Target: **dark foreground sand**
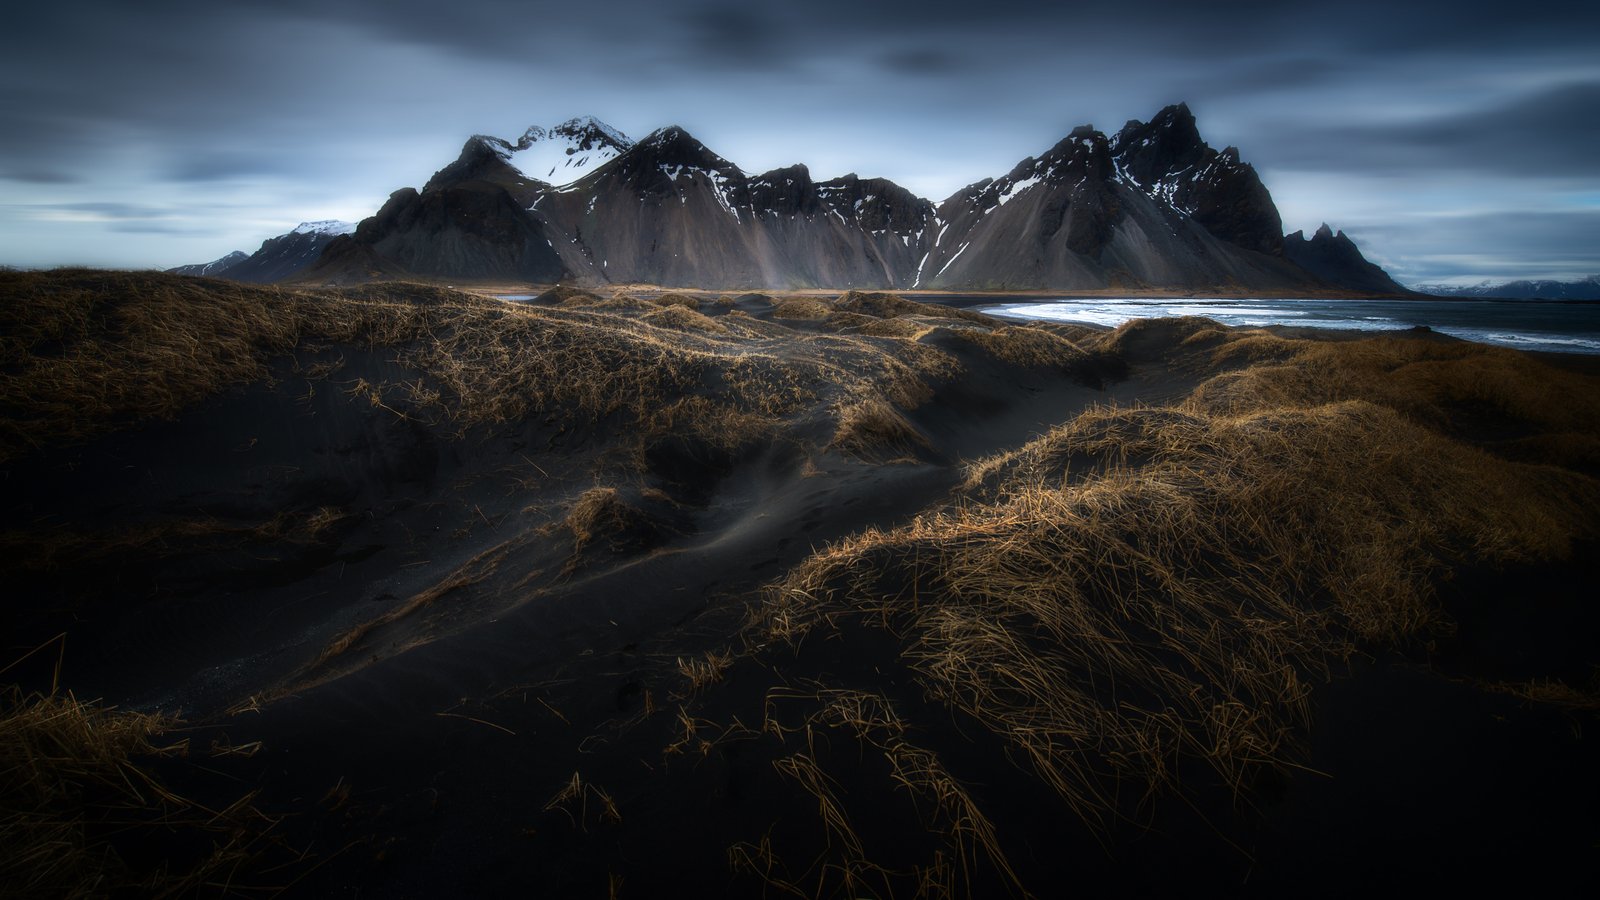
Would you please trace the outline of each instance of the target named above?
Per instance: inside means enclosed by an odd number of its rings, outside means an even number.
[[[1592,368],[1424,335],[1376,338],[1230,331],[1200,319],[1133,323],[1118,330],[1018,326],[886,296],[609,299],[563,291],[514,308],[426,287],[290,295],[188,279],[63,273],[5,277],[3,528],[5,675],[17,685],[3,751],[16,755],[26,694],[59,688],[132,711],[181,711],[186,751],[132,762],[184,803],[104,814],[104,788],[35,796],[8,784],[12,807],[80,822],[75,849],[134,892],[202,868],[187,890],[220,895],[284,888],[290,896],[1058,896],[1069,892],[1340,893],[1362,886],[1548,886],[1600,863],[1596,575],[1600,575],[1600,382]],[[57,895],[83,883],[44,864],[9,811],[10,883]],[[186,341],[146,350],[150,335],[187,331]]]

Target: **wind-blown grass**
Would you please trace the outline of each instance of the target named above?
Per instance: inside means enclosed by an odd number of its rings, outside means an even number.
[[[1298,767],[1315,684],[1332,676],[1335,663],[1361,648],[1413,646],[1452,627],[1437,590],[1459,571],[1564,561],[1576,541],[1600,537],[1600,482],[1555,460],[1509,462],[1456,416],[1463,402],[1487,407],[1485,422],[1520,422],[1529,434],[1597,435],[1592,394],[1567,400],[1572,380],[1519,355],[1483,348],[1391,340],[1321,344],[1181,322],[1158,333],[1139,324],[1104,336],[1095,350],[1120,353],[1143,341],[1209,374],[1187,401],[1167,408],[1094,408],[1014,451],[974,463],[954,500],[892,530],[869,529],[815,553],[766,590],[747,627],[751,655],[784,671],[786,681],[839,665],[839,648],[878,630],[929,700],[908,727],[937,728],[942,720],[975,720],[1075,815],[1100,830],[1126,819],[1133,799],[1187,791],[1179,775],[1197,762],[1243,799],[1262,771]],[[835,840],[826,855],[836,871],[868,873],[852,844]],[[1582,707],[1585,695],[1563,684],[1534,693],[1512,685],[1491,688],[1558,698],[1565,707]],[[970,784],[974,814],[980,820],[983,792]],[[740,864],[754,872],[754,849],[744,847]],[[830,784],[825,770],[805,779],[808,785]],[[826,716],[825,690],[812,715]]]
[[[232,882],[243,888],[249,881],[245,875],[274,823],[252,808],[253,795],[245,794],[225,809],[214,809],[170,791],[149,769],[150,759],[186,755],[189,742],[173,734],[179,723],[171,717],[117,710],[61,692],[26,694],[14,687],[0,691],[0,881],[7,896],[88,898],[123,893],[165,897],[191,894]],[[131,838],[189,842],[196,849],[185,857],[168,858],[152,869],[146,860],[128,860],[121,849]]]

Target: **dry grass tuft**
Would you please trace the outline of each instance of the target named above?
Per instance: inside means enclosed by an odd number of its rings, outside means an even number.
[[[723,335],[728,333],[728,329],[713,319],[696,311],[691,307],[674,305],[646,315],[643,320],[659,328]]]
[[[161,746],[155,742],[179,723],[164,716],[119,711],[66,694],[24,694],[13,686],[0,692],[0,882],[9,896],[96,897],[119,893],[158,896],[189,895],[203,888],[234,881],[260,853],[259,843],[273,824],[252,808],[250,794],[225,809],[212,809],[172,793],[148,772],[147,759],[185,754],[187,740]],[[196,849],[186,857],[165,858],[153,867],[148,860],[129,860],[121,848],[156,835],[171,847],[179,836]]]
[[[698,658],[677,658],[676,663],[678,671],[688,682],[691,693],[722,681],[724,673],[734,660],[732,654],[711,651]]]
[[[598,785],[585,781],[579,772],[575,771],[568,782],[563,785],[543,807],[544,811],[558,811],[567,816],[575,828],[586,832],[591,818],[590,800],[594,800],[593,817],[600,824],[614,824],[622,822],[620,810],[609,793]]]
[[[837,325],[845,325],[854,332],[873,337],[919,340],[935,328],[922,320],[903,318],[881,319],[854,313],[837,313],[825,323],[828,327],[844,330]]]
[[[1156,319],[1140,319],[1127,322],[1099,338],[1100,350],[1130,361],[1142,361],[1167,357],[1180,348],[1192,349],[1228,339],[1229,333],[1215,321],[1201,317],[1188,316]]]
[[[693,311],[698,310],[701,305],[701,301],[689,295],[673,292],[668,292],[655,297],[652,302],[662,307],[678,307]]]
[[[999,322],[991,317],[973,311],[907,300],[895,294],[883,292],[848,291],[833,302],[832,306],[841,312],[856,313],[883,319],[918,316],[937,319],[961,320],[987,327],[997,326]]]
[[[774,319],[789,320],[821,321],[826,319],[834,313],[833,307],[825,301],[807,297],[793,297],[780,300],[771,314]]]
[[[594,487],[583,493],[560,522],[549,527],[548,531],[563,530],[572,537],[572,552],[562,573],[568,576],[580,568],[592,557],[595,548],[616,555],[640,553],[658,547],[676,534],[675,530],[658,516],[652,514],[625,496],[615,487]]]
[[[883,461],[903,459],[931,450],[931,446],[919,430],[892,404],[876,397],[864,397],[843,406],[837,413],[837,425],[830,446],[864,460]]]
[[[1033,368],[1056,368],[1067,369],[1084,364],[1088,358],[1086,352],[1065,338],[1044,330],[1030,327],[1005,326],[988,330],[961,329],[954,333],[977,345],[998,359],[1019,366]]]

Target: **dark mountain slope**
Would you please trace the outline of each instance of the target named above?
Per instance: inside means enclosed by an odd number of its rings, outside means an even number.
[[[1144,190],[1147,195],[1189,217],[1215,237],[1252,251],[1279,256],[1283,243],[1282,222],[1269,193],[1251,166],[1240,161],[1238,148],[1228,147],[1219,153],[1202,141],[1194,117],[1185,104],[1165,108],[1148,124],[1130,120],[1112,141],[1111,152],[1121,174]]]
[[[1396,282],[1381,268],[1365,259],[1353,241],[1340,230],[1336,235],[1325,222],[1310,239],[1306,239],[1300,230],[1289,236],[1282,243],[1285,257],[1307,271],[1328,282],[1361,291],[1385,294],[1405,294],[1412,293]]]
[[[890,181],[850,176],[819,182],[800,164],[751,176],[677,126],[660,130],[636,143],[595,120],[576,120],[548,131],[533,127],[516,142],[477,135],[419,191],[401,190],[343,246],[332,247],[309,278],[340,283],[383,271],[462,280],[556,281],[770,289],[875,287],[965,290],[1168,290],[1242,292],[1398,291],[1385,275],[1319,251],[1308,256],[1315,270],[1285,255],[1280,216],[1260,178],[1232,147],[1219,152],[1205,144],[1186,106],[1164,108],[1149,124],[1132,120],[1113,139],[1085,125],[1038,158],[1026,158],[1004,177],[976,182],[936,206]],[[562,184],[549,183],[529,173],[530,167],[557,180],[585,173]]]
[[[272,283],[293,277],[316,263],[327,246],[336,239],[355,230],[355,226],[350,223],[335,221],[304,222],[288,233],[269,239],[251,256],[217,275],[228,279],[252,283]]]
[[[249,258],[249,254],[239,251],[232,251],[224,256],[208,263],[188,264],[171,268],[164,270],[169,274],[203,277],[220,277],[223,272]]]
[[[1150,188],[1122,174],[1106,135],[1084,125],[1038,159],[1028,158],[1000,180],[979,182],[952,196],[939,206],[940,227],[917,281],[923,287],[962,289],[1095,289],[1120,288],[1313,290],[1327,286],[1279,256],[1242,247],[1211,233],[1200,221],[1161,199],[1187,183],[1185,198],[1221,197],[1221,189],[1172,178],[1155,156],[1140,163]],[[1228,176],[1238,184],[1243,175]]]
[[[570,269],[604,280],[733,287],[804,288],[808,287],[907,286],[933,206],[888,180],[848,177],[816,183],[803,165],[750,176],[679,128],[667,128],[650,135],[622,155],[569,186],[545,190],[532,202],[532,210],[566,239],[557,242]]]

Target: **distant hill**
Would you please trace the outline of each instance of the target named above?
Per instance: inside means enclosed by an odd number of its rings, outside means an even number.
[[[225,278],[249,283],[271,283],[292,277],[316,262],[329,242],[334,238],[355,231],[355,224],[334,220],[325,220],[303,223],[286,233],[267,239],[255,253],[247,255],[238,250],[210,263],[182,266],[167,270],[174,274]]]
[[[1549,280],[1521,280],[1498,284],[1487,282],[1472,286],[1433,285],[1420,285],[1415,289],[1421,292],[1440,296],[1558,300],[1600,300],[1600,275],[1593,275],[1579,281],[1565,282]]]
[[[248,259],[250,255],[242,251],[233,251],[224,256],[208,263],[190,264],[167,269],[166,273],[173,274],[202,277],[218,277],[223,272]]]

